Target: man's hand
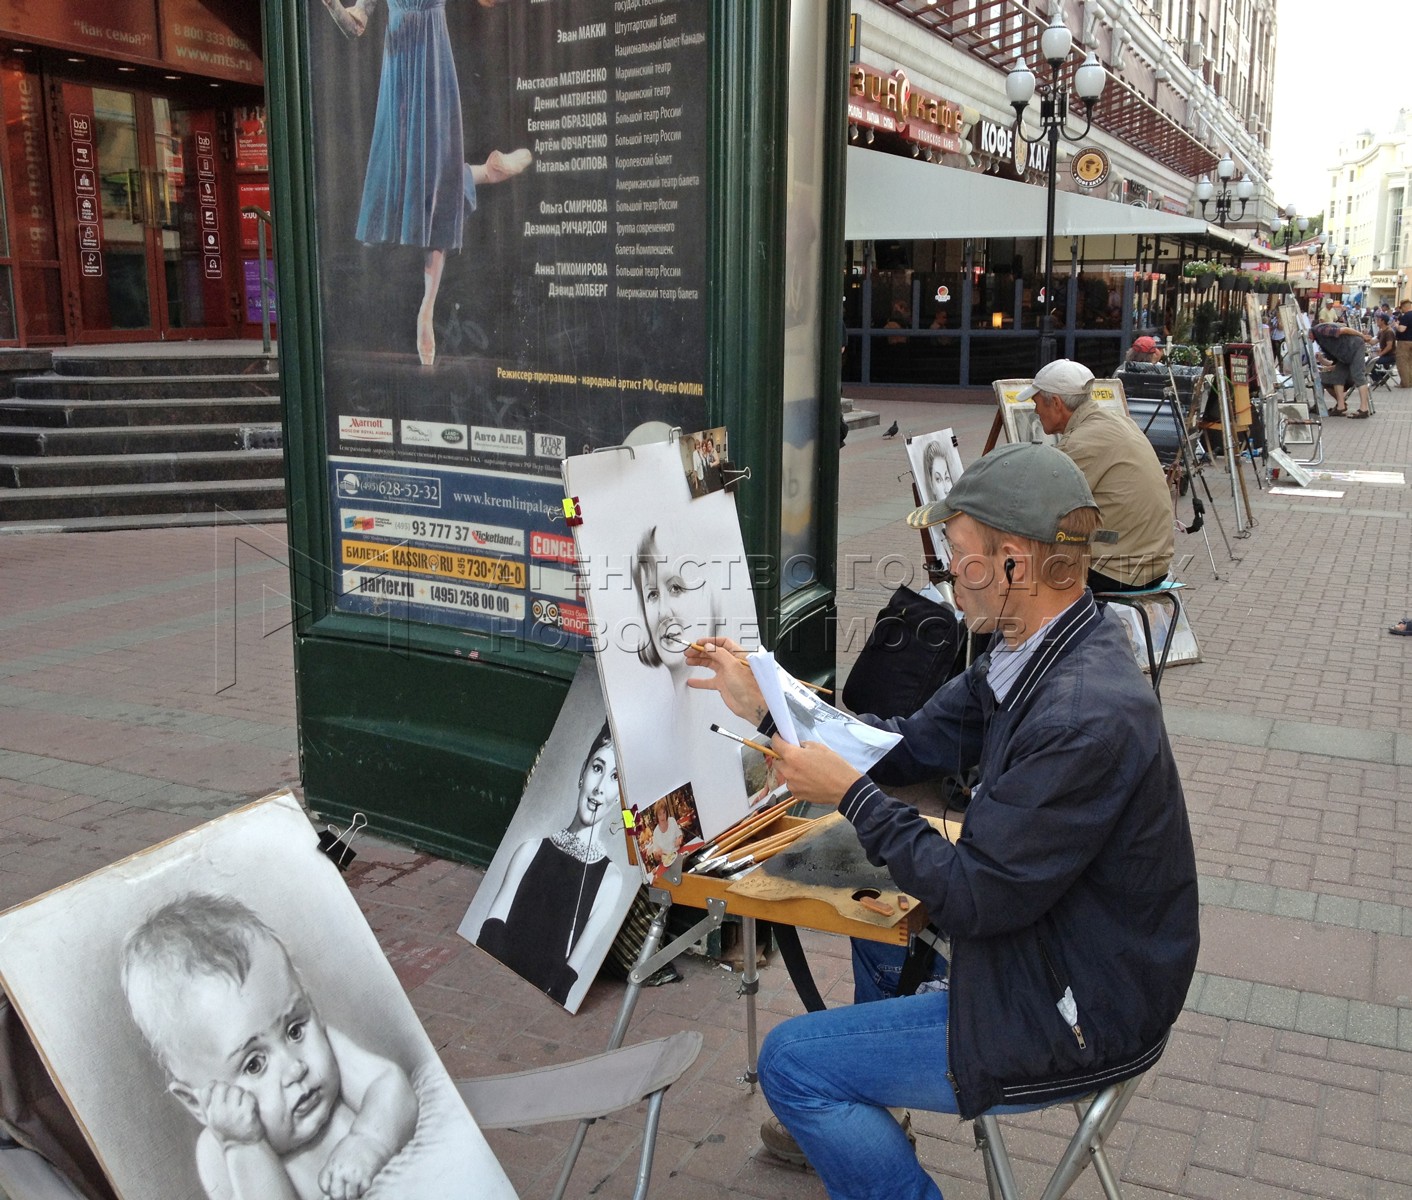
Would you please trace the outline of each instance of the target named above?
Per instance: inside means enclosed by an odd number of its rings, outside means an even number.
[[[205,1125],[224,1149],[234,1145],[252,1145],[264,1141],[266,1136],[255,1099],[250,1093],[235,1085],[216,1082],[201,1095]]]
[[[319,1188],[332,1200],[356,1200],[368,1190],[377,1174],[393,1155],[377,1139],[351,1131],[334,1148],[319,1177]]]
[[[776,765],[777,772],[795,799],[836,807],[850,787],[863,776],[837,753],[820,743],[807,742],[797,747],[776,736],[771,743],[780,757]]]
[[[713,673],[708,678],[688,678],[688,687],[718,691],[730,712],[759,726],[768,711],[751,669],[739,656],[744,649],[729,638],[703,638],[697,643],[702,650],[689,648],[684,655],[689,666],[707,668]]]

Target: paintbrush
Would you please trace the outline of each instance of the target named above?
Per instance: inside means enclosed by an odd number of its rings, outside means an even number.
[[[833,695],[832,690],[803,680],[796,680],[803,686],[820,694],[827,695]],[[699,642],[693,642],[687,647],[700,653],[707,653],[707,647]],[[747,652],[734,653],[738,661],[746,662],[750,656]]]
[[[764,744],[747,738],[721,727],[713,722],[710,727],[711,731],[726,737],[740,744],[756,750],[766,756],[777,759],[781,757],[778,752]]]

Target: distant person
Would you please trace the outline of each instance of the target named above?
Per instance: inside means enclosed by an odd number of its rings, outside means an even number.
[[[1094,592],[1144,591],[1161,583],[1166,577],[1174,552],[1173,503],[1165,475],[1153,448],[1137,425],[1125,414],[1101,407],[1088,396],[1094,374],[1079,362],[1060,358],[1041,368],[1030,386],[1020,391],[1018,400],[1034,399],[1036,414],[1046,435],[1062,434],[1058,447],[1079,466],[1101,512],[1104,528],[1119,535],[1115,549],[1100,558],[1096,553],[1088,572],[1089,585]]]
[[[1403,389],[1412,387],[1412,298],[1401,301],[1392,326],[1396,340],[1396,361],[1399,379],[1399,387]]]
[[[1367,419],[1370,415],[1370,402],[1366,366],[1366,348],[1372,339],[1358,330],[1333,322],[1320,322],[1312,327],[1310,333],[1319,350],[1331,361],[1331,367],[1324,373],[1323,383],[1333,391],[1334,404],[1329,410],[1329,416],[1344,416]],[[1349,414],[1346,401],[1346,387],[1351,384],[1359,389],[1361,408]]]
[[[1155,338],[1145,335],[1135,339],[1127,355],[1126,362],[1131,363],[1156,363],[1161,360],[1163,353]]]

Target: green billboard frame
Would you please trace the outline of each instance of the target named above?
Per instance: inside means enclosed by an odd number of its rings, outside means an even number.
[[[335,611],[331,552],[313,172],[313,138],[306,0],[265,0],[265,61],[278,278],[296,687],[301,774],[309,807],[336,819],[363,811],[380,834],[454,858],[488,862],[516,807],[526,775],[554,723],[580,655],[436,626]],[[839,400],[838,355],[826,331],[842,327],[840,290],[828,285],[841,274],[847,19],[842,7],[828,27],[822,230],[819,240],[823,345],[818,365],[819,427],[814,522],[818,550],[814,582],[781,599],[780,560],[785,192],[789,62],[789,4],[776,0],[710,0],[709,200],[706,400],[710,426],[728,426],[733,450],[753,474],[736,496],[762,627],[786,664],[803,678],[827,683],[834,668]]]

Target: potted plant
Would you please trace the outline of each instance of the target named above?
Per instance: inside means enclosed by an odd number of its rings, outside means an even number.
[[[1198,291],[1207,291],[1220,277],[1223,270],[1220,264],[1207,260],[1187,261],[1182,267],[1183,276],[1191,280]]]

